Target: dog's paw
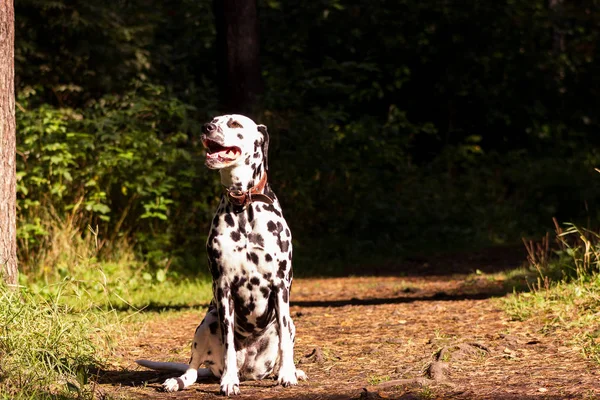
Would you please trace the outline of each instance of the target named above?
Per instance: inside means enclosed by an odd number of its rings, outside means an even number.
[[[286,387],[297,385],[298,379],[297,370],[294,368],[289,368],[285,369],[283,368],[279,371],[277,383],[283,386]]]
[[[308,380],[308,378],[304,371],[300,370],[301,369],[296,369],[296,376],[297,380],[301,380],[304,381]]]
[[[174,392],[183,389],[184,384],[183,386],[181,379],[175,378],[168,378],[162,385],[164,391],[169,392]],[[180,383],[181,380],[181,385]]]
[[[240,394],[239,384],[239,380],[237,377],[233,377],[229,378],[224,376],[221,380],[220,386],[220,390],[221,394],[228,396],[236,395]]]

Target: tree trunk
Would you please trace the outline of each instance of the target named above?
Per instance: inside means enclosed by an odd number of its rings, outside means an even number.
[[[242,113],[250,116],[259,109],[258,101],[263,89],[262,85],[259,58],[259,32],[256,0],[214,0],[214,12],[216,20],[217,36],[217,63],[221,106],[224,113]]]
[[[14,79],[14,9],[13,0],[0,0],[0,272],[8,285],[16,285],[18,280],[16,248],[16,133]]]

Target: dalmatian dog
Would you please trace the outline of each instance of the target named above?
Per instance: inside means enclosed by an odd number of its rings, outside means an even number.
[[[293,357],[295,334],[295,326],[289,313],[289,302],[292,279],[292,251],[291,234],[278,201],[267,180],[269,138],[266,126],[258,125],[249,118],[241,115],[222,115],[203,126],[202,142],[206,150],[206,167],[218,170],[225,190],[212,222],[207,242],[208,263],[213,280],[213,299],[205,317],[197,328],[194,336],[189,364],[157,362],[137,359],[138,364],[152,369],[184,372],[180,377],[167,379],[163,384],[164,390],[170,392],[184,389],[195,383],[198,377],[220,377],[220,392],[227,396],[240,394],[239,380],[259,380],[273,374],[281,385],[287,387],[307,379],[305,373],[295,367]]]

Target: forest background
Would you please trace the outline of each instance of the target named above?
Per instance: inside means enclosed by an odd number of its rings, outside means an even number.
[[[409,256],[519,242],[522,236],[538,236],[553,228],[552,218],[595,226],[599,219],[600,178],[593,168],[599,165],[599,64],[597,58],[599,12],[590,1],[468,1],[356,0],[284,1],[258,1],[259,53],[257,68],[260,74],[253,101],[245,108],[254,119],[269,126],[271,181],[293,230],[297,273],[338,274],[351,265],[369,266]],[[18,168],[18,239],[21,276],[68,275],[73,265],[60,247],[57,232],[93,237],[98,259],[118,258],[126,247],[153,277],[163,281],[170,274],[197,275],[206,273],[204,244],[212,214],[222,191],[217,174],[203,167],[204,151],[199,139],[201,125],[220,113],[238,111],[223,102],[224,81],[213,2],[184,0],[72,1],[18,0],[15,5]]]

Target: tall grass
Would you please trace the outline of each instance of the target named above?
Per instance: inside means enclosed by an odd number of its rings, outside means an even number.
[[[24,288],[14,291],[0,285],[0,397],[5,398],[48,398],[65,397],[92,398],[93,388],[88,385],[89,379],[102,363],[110,352],[111,344],[120,331],[120,325],[116,313],[89,309],[76,312],[61,301],[61,289],[57,289],[54,295],[41,295],[32,293]]]
[[[89,226],[85,231],[81,231],[81,213],[74,213],[64,218],[49,215],[39,219],[38,223],[46,233],[42,239],[43,243],[35,247],[39,250],[37,254],[29,254],[22,265],[21,284],[29,288],[33,293],[55,295],[60,291],[60,301],[76,309],[88,307],[92,305],[106,309],[131,310],[139,310],[149,306],[154,308],[178,306],[191,306],[202,305],[209,301],[211,292],[210,280],[205,272],[205,265],[200,266],[197,276],[183,276],[179,273],[170,269],[170,264],[167,259],[162,268],[152,268],[140,260],[133,247],[126,239],[117,237],[110,242],[98,236],[99,229]]]
[[[27,248],[21,247],[21,262],[20,287],[14,291],[0,285],[0,398],[11,399],[90,399],[95,397],[94,375],[110,355],[117,338],[121,335],[123,316],[148,308],[189,307],[207,304],[211,296],[211,284],[205,273],[193,278],[182,277],[175,271],[169,271],[169,262],[162,268],[152,269],[138,259],[132,246],[127,241],[117,238],[107,242],[99,237],[97,228],[90,227],[81,232],[81,221],[76,220],[82,213],[74,213],[64,218],[48,215],[39,217],[37,224],[45,233],[42,237],[43,243],[32,246],[39,251],[25,254]],[[21,237],[21,246],[27,241],[27,237]]]
[[[571,224],[565,224],[563,229],[555,220],[556,232],[555,243],[551,244],[548,234],[540,243],[526,242],[530,264],[538,273],[537,282],[531,286],[529,292],[515,294],[507,298],[504,303],[507,311],[514,319],[535,321],[541,325],[541,332],[548,334],[560,334],[568,337],[573,345],[581,349],[584,355],[600,363],[600,233]]]

